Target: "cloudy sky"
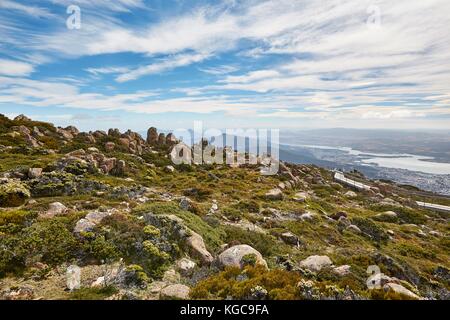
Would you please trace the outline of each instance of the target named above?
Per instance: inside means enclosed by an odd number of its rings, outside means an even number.
[[[118,127],[142,130],[152,125],[165,129],[192,127],[193,120],[203,120],[208,127],[320,128],[325,127],[450,129],[450,0],[333,0],[313,1],[307,0],[247,1],[231,0],[216,1],[186,0],[0,0],[0,113],[13,116],[21,113],[60,125],[74,124],[83,129]],[[77,24],[76,7],[80,7],[80,29]]]

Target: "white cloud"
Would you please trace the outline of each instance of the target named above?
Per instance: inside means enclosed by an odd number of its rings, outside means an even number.
[[[209,55],[203,54],[181,54],[163,60],[150,65],[140,67],[131,71],[127,71],[116,78],[117,82],[126,82],[132,80],[134,80],[147,75],[156,74],[160,73],[180,67],[189,65],[207,59]]]
[[[47,9],[34,6],[28,4],[28,5],[21,4],[15,1],[9,0],[4,0],[0,1],[0,9],[17,11],[18,12],[23,13],[36,18],[49,18],[54,17],[54,15],[50,13]]]
[[[26,63],[18,61],[8,60],[4,59],[0,59],[0,75],[17,76],[24,76],[28,75],[33,72],[34,68],[33,65]]]

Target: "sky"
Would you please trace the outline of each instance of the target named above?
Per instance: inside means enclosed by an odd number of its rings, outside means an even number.
[[[205,128],[283,128],[298,129],[343,127],[350,128],[428,129],[450,129],[450,0],[325,0],[321,1],[301,0],[222,0],[114,0],[0,0],[0,112],[10,117],[23,113],[37,120],[47,121],[62,126],[73,124],[83,130],[115,128],[140,131],[152,126],[163,129],[192,128],[194,121],[203,121]]]

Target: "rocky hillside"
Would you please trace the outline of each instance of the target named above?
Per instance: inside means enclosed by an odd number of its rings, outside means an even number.
[[[172,147],[177,141],[173,135],[159,134],[153,127],[145,138],[132,131],[122,133],[116,129],[83,133],[74,127],[60,128],[20,116],[12,120],[0,115],[0,295],[0,299],[227,299],[450,299],[449,216],[443,213],[421,210],[414,205],[418,194],[386,182],[368,181],[355,171],[351,177],[372,186],[369,190],[360,193],[334,181],[332,172],[314,166],[282,164],[278,176],[261,176],[258,166],[229,167],[225,165],[173,165],[168,157]],[[421,192],[420,200],[449,205],[450,200]]]

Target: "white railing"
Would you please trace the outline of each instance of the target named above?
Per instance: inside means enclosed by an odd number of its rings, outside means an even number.
[[[416,202],[419,207],[421,207],[427,209],[435,210],[439,211],[446,212],[450,213],[450,207],[448,206],[441,205],[428,203],[417,201]]]
[[[339,172],[336,172],[334,176],[334,179],[337,181],[359,190],[369,190],[372,188],[371,187],[360,182],[346,178],[343,173]]]

